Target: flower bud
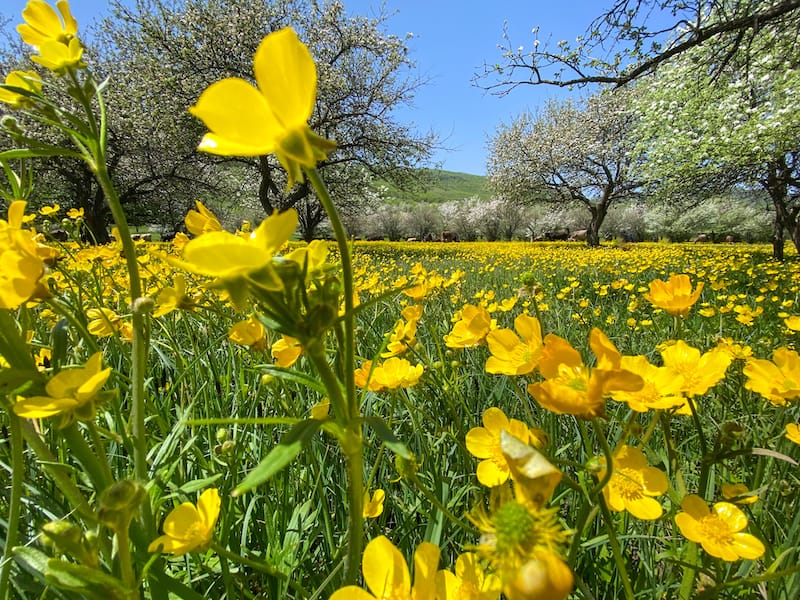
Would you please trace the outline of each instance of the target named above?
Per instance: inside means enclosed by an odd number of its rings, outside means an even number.
[[[217,442],[222,443],[226,441],[229,437],[229,430],[226,428],[219,428],[216,432],[215,437]]]
[[[413,455],[409,458],[405,458],[399,455],[395,455],[395,467],[401,478],[410,478],[415,477],[419,467],[417,460]]]
[[[100,508],[98,512],[98,521],[116,532],[126,530],[131,521],[138,511],[140,504],[147,494],[144,486],[137,482],[128,480],[122,480],[113,484],[104,490],[100,497]]]

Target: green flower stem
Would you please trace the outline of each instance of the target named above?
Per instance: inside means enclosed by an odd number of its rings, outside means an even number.
[[[21,424],[23,439],[33,450],[43,467],[51,476],[59,489],[64,495],[78,514],[91,523],[95,523],[97,519],[95,512],[69,475],[69,469],[58,461],[33,427],[29,420],[22,420]]]
[[[600,495],[598,498],[600,509],[606,522],[606,528],[609,538],[609,542],[617,569],[619,578],[622,580],[623,589],[626,600],[634,600],[634,594],[621,548],[616,535],[616,531],[612,515],[606,505],[604,496]]]
[[[363,548],[364,534],[363,499],[364,488],[363,469],[363,433],[360,423],[355,429],[348,429],[346,433],[349,438],[345,447],[348,477],[348,501],[349,505],[348,524],[348,538],[347,553],[345,563],[345,585],[353,585],[357,583]]]
[[[139,588],[133,567],[130,549],[130,540],[127,526],[121,528],[116,532],[117,538],[117,555],[122,582],[131,593],[130,600],[138,600],[140,597]]]
[[[355,384],[355,339],[354,286],[352,261],[346,232],[337,210],[316,168],[306,168],[305,173],[329,219],[336,238],[340,256],[345,310],[343,319],[344,329],[342,354],[343,358],[344,398],[343,414],[337,415],[337,419],[343,420],[345,433],[340,441],[347,460],[349,513],[348,518],[348,541],[345,565],[345,584],[355,584],[357,580],[364,538],[363,498],[364,486],[363,461],[363,432],[360,419],[361,415]],[[341,394],[337,379],[334,389]],[[326,388],[330,387],[326,381]]]
[[[307,176],[321,203],[327,214],[336,238],[341,261],[345,310],[344,317],[344,346],[343,350],[344,358],[344,372],[345,394],[350,412],[348,416],[349,421],[359,417],[359,412],[355,384],[355,341],[354,286],[352,260],[348,243],[347,235],[336,208],[316,168],[305,169]]]
[[[98,462],[105,478],[109,483],[113,482],[114,478],[105,448],[105,445],[99,433],[99,431],[95,421],[90,421],[87,425],[95,452],[99,458]]]
[[[17,544],[24,470],[24,463],[21,419],[8,410],[10,437],[11,465],[11,484],[7,523],[7,530],[5,546],[0,567],[0,598],[4,600],[11,597],[9,585],[9,581],[12,564],[12,550]]]
[[[73,423],[61,431],[62,435],[68,446],[70,451],[86,471],[98,495],[107,487],[113,482],[107,462],[104,469],[94,450],[89,445],[78,427],[77,423]]]

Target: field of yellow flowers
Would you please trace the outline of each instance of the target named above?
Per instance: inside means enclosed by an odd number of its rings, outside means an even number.
[[[794,340],[800,333],[800,261],[773,262],[765,246],[656,244],[610,245],[591,250],[572,243],[402,244],[350,242],[315,165],[336,147],[307,128],[316,93],[316,69],[309,53],[290,28],[267,35],[253,58],[257,85],[231,78],[209,86],[190,110],[210,128],[198,149],[224,155],[276,154],[292,182],[307,179],[329,215],[336,242],[292,243],[298,217],[292,209],[231,233],[200,201],[186,217],[187,232],[170,243],[134,242],[106,166],[102,88],[90,75],[67,1],[30,0],[18,29],[49,81],[34,72],[12,72],[0,90],[0,101],[68,137],[63,149],[20,136],[17,149],[0,153],[7,211],[0,223],[0,463],[2,467],[0,598],[185,599],[216,598],[380,599],[749,598],[794,599],[800,595],[798,486],[800,363]],[[84,160],[102,187],[115,221],[114,242],[101,247],[49,239],[42,220],[60,217],[77,241],[83,228],[81,211],[53,206],[30,210],[31,161],[60,154]],[[60,85],[77,102],[67,109],[49,97],[49,85]]]

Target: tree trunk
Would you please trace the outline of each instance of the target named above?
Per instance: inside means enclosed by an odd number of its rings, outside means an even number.
[[[796,249],[800,254],[800,232],[796,216],[790,212],[786,204],[791,174],[785,160],[781,158],[773,163],[766,180],[761,183],[768,193],[775,209],[775,219],[773,231],[773,259],[780,261],[784,261],[784,230],[788,230]]]
[[[607,212],[608,206],[604,198],[603,200],[594,205],[590,206],[590,209],[592,217],[587,230],[586,241],[588,247],[598,247],[600,244],[600,240],[599,231],[605,218]]]

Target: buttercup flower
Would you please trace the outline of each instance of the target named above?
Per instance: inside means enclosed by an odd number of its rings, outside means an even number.
[[[391,357],[373,369],[370,385],[370,389],[377,391],[412,387],[417,384],[424,371],[424,366],[420,364],[412,365],[408,360],[395,357]]]
[[[482,417],[483,427],[476,427],[467,432],[465,439],[467,450],[475,457],[482,459],[477,468],[477,478],[482,485],[492,487],[500,485],[507,481],[510,475],[510,468],[501,448],[501,435],[504,431],[526,445],[533,441],[530,430],[524,422],[516,419],[509,419],[502,410],[496,407],[491,407],[484,412]]]
[[[666,367],[657,367],[649,362],[645,356],[623,356],[620,363],[621,368],[636,374],[642,378],[643,384],[641,389],[633,391],[614,390],[609,393],[615,401],[627,403],[630,408],[638,412],[646,412],[650,410],[664,410],[676,407],[680,407],[677,412],[690,411],[682,392],[683,386],[683,377]]]
[[[669,484],[664,472],[647,464],[646,458],[640,449],[624,445],[612,457],[612,477],[602,491],[609,508],[619,512],[627,510],[634,517],[645,520],[655,520],[663,515],[663,507],[652,497],[662,495],[668,490]],[[601,480],[606,473],[605,468],[597,474]]]
[[[621,368],[621,356],[612,343],[599,329],[595,328],[590,334],[590,345],[597,358],[597,366],[591,369],[584,364],[580,355],[567,340],[553,334],[548,334],[544,340],[545,345],[539,363],[539,371],[546,380],[528,385],[528,392],[545,408],[559,414],[571,414],[584,418],[590,418],[604,414],[604,396],[613,391],[638,391],[643,385],[642,378],[636,374]]]
[[[381,355],[382,359],[400,355],[415,344],[415,340],[417,328],[417,320],[413,320],[406,321],[400,318],[395,325],[394,331],[389,336],[389,341],[387,344],[386,349]]]
[[[222,231],[222,227],[216,216],[200,201],[195,202],[197,210],[189,210],[184,220],[187,230],[195,236],[199,236],[205,233],[218,231]]]
[[[200,143],[199,149],[214,154],[230,156],[256,156],[274,153],[288,173],[288,187],[303,179],[302,167],[312,168],[335,148],[335,143],[313,133],[307,123],[313,112],[317,93],[317,76],[316,67],[310,53],[291,28],[285,28],[268,35],[263,39],[254,56],[254,70],[257,88],[243,79],[230,78],[214,83],[203,92],[195,105],[189,109],[192,114],[202,120],[210,130]]]
[[[487,359],[485,370],[490,373],[512,375],[521,375],[530,373],[536,368],[543,349],[543,344],[540,324],[537,318],[522,314],[515,319],[514,325],[519,337],[509,329],[496,329],[489,332],[485,338],[492,356]]]
[[[664,366],[683,378],[682,392],[688,397],[701,396],[723,379],[732,359],[728,352],[715,348],[705,353],[701,354],[700,350],[690,346],[681,340],[661,344],[658,348],[664,362]]]
[[[187,296],[186,289],[186,279],[182,274],[176,273],[173,277],[173,286],[166,287],[161,290],[155,300],[155,308],[153,312],[153,317],[158,317],[163,316],[175,310],[182,309],[191,309],[194,305],[192,300]]]
[[[786,431],[785,437],[796,444],[800,445],[800,424],[791,423],[786,425],[785,429]]]
[[[185,502],[171,511],[164,521],[163,528],[164,534],[151,542],[148,548],[148,552],[171,553],[178,556],[197,550],[204,550],[210,545],[213,535],[213,531],[219,516],[221,504],[220,496],[216,488],[210,488],[201,494],[196,505],[189,502]]]
[[[752,504],[758,501],[759,497],[756,493],[751,492],[746,485],[739,483],[733,484],[723,484],[721,487],[722,496],[726,499],[736,504]]]
[[[56,5],[58,13],[44,0],[30,0],[21,14],[26,23],[17,26],[17,30],[25,43],[38,48],[49,41],[54,41],[59,43],[66,44],[77,35],[78,23],[72,15],[67,0],[57,0]]]
[[[245,294],[241,287],[250,284],[268,290],[280,290],[284,286],[271,264],[273,258],[290,237],[296,228],[298,220],[296,211],[290,209],[282,213],[275,213],[263,221],[256,229],[252,237],[243,238],[227,231],[213,231],[203,234],[187,243],[183,250],[182,261],[171,261],[190,272],[213,277],[227,289],[235,301],[242,301]]]
[[[773,361],[751,358],[747,360],[742,372],[748,377],[744,387],[761,395],[775,405],[786,405],[790,401],[800,398],[800,357],[796,351],[784,347],[776,349],[773,353]]]
[[[370,497],[369,492],[365,490],[363,497],[363,518],[377,518],[383,513],[385,496],[385,490],[378,488],[373,493],[372,497]]]
[[[571,593],[574,583],[574,577],[571,570],[563,560],[552,552],[542,551],[536,551],[528,561],[519,568],[514,578],[506,584],[503,591],[508,600],[563,600]]]
[[[0,291],[0,309],[14,309],[35,296],[44,296],[47,292],[40,281],[44,272],[44,259],[50,249],[40,245],[35,241],[33,232],[22,229],[26,202],[19,200],[11,203],[8,209],[8,221],[0,219]]]
[[[41,91],[41,79],[38,74],[32,71],[12,71],[5,77],[5,86],[14,87],[38,95]],[[14,91],[5,87],[0,87],[0,102],[7,104],[13,109],[25,108],[30,102],[30,99],[28,95]]]
[[[60,426],[69,425],[77,419],[90,420],[95,417],[96,404],[103,400],[105,395],[100,391],[111,374],[111,368],[102,369],[102,353],[98,352],[89,358],[83,367],[63,369],[46,384],[47,396],[18,397],[13,409],[18,416],[25,418],[45,418],[62,414]]]
[[[273,343],[270,349],[273,358],[278,366],[287,368],[292,366],[299,358],[303,351],[303,347],[297,339],[281,334],[281,338]]]
[[[502,581],[493,573],[487,574],[481,565],[477,554],[470,552],[460,554],[456,561],[454,572],[443,570],[438,571],[436,580],[437,592],[437,598],[444,600],[497,600],[502,590]]]
[[[654,306],[665,310],[672,315],[683,317],[687,316],[690,309],[697,301],[704,286],[704,282],[698,282],[697,287],[693,291],[689,276],[685,274],[671,275],[668,281],[658,279],[651,282],[649,293],[643,296]]]
[[[741,559],[756,559],[763,555],[765,548],[762,542],[753,535],[741,532],[748,524],[747,516],[735,505],[727,502],[716,502],[711,511],[703,499],[696,495],[685,496],[681,504],[682,511],[675,516],[675,521],[684,536],[690,540],[701,544],[705,551],[714,556],[730,562]]]
[[[263,325],[256,317],[251,315],[247,320],[235,323],[229,332],[228,339],[234,343],[248,347],[255,351],[263,351],[266,347],[267,343],[266,330]]]
[[[439,547],[428,542],[421,542],[414,552],[414,582],[412,586],[408,565],[399,550],[384,536],[379,536],[368,543],[364,551],[362,562],[363,577],[369,592],[356,586],[346,586],[333,593],[329,600],[391,600],[432,599],[436,597],[436,578],[440,552]]]
[[[494,325],[490,315],[484,307],[466,304],[461,310],[450,334],[444,336],[446,346],[452,348],[460,348],[473,347],[484,343],[487,335]]]

